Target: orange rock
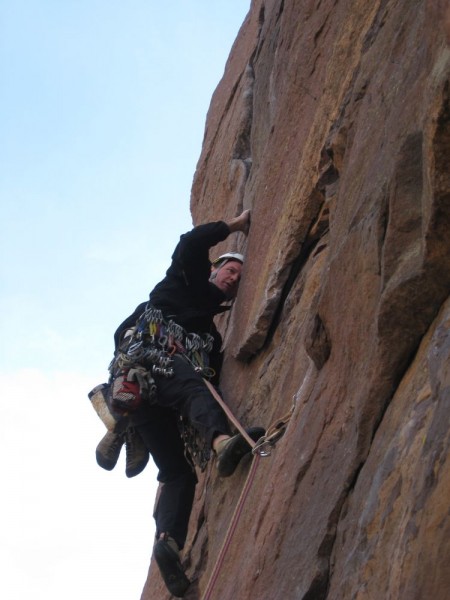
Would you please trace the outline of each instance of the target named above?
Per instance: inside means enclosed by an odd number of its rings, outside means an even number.
[[[266,426],[288,411],[295,397],[296,409],[285,434],[269,458],[262,459],[214,590],[213,599],[403,600],[450,597],[449,453],[450,255],[450,193],[449,18],[447,3],[430,0],[254,1],[231,52],[223,78],[214,93],[208,114],[203,147],[193,182],[191,208],[196,223],[234,216],[244,208],[253,210],[249,239],[239,238],[236,246],[217,249],[243,251],[247,257],[239,294],[231,314],[219,320],[227,352],[221,384],[226,400],[245,425],[257,423]],[[189,576],[194,582],[186,598],[201,598],[207,586],[250,465],[245,460],[230,480],[218,480],[208,471],[200,477],[184,558]],[[169,598],[152,566],[141,600]]]

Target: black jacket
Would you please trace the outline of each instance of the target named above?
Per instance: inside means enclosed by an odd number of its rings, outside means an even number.
[[[229,306],[220,306],[226,299],[225,294],[209,281],[211,270],[211,263],[209,259],[209,249],[227,238],[230,233],[228,225],[222,221],[197,226],[189,232],[181,236],[172,256],[172,262],[163,280],[157,284],[149,296],[151,305],[161,310],[165,318],[173,320],[189,332],[200,333],[211,333],[215,339],[214,347],[211,356],[212,367],[218,370],[220,365],[220,349],[222,341],[213,321],[214,316],[229,309]],[[115,334],[116,347],[120,337],[121,333],[133,326],[144,310],[147,303],[145,302],[139,305],[131,316],[126,319],[119,327]]]

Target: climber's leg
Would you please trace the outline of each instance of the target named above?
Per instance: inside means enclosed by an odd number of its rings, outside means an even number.
[[[232,437],[226,415],[207,387],[201,375],[195,371],[185,358],[175,355],[173,363],[174,377],[168,378],[161,376],[154,376],[158,389],[158,404],[165,406],[171,406],[177,408],[183,416],[187,418],[204,439],[210,448],[214,450],[218,458],[217,464],[219,476],[226,477],[232,475],[243,456],[250,452],[251,447],[241,434]],[[265,433],[264,429],[257,427],[248,429],[249,435],[255,442]]]
[[[191,583],[184,573],[178,552],[183,548],[186,538],[197,478],[191,466],[187,461],[184,454],[184,447],[178,430],[176,413],[171,409],[156,406],[152,408],[153,417],[147,424],[136,427],[151,454],[159,470],[158,477],[161,487],[154,513],[156,525],[156,541],[153,554],[165,583],[170,593],[177,597],[182,597]]]
[[[158,390],[157,401],[159,405],[178,409],[183,416],[187,418],[211,449],[214,438],[220,434],[230,436],[230,430],[227,418],[223,411],[206,386],[201,374],[196,372],[186,359],[179,355],[175,355],[173,362],[174,376],[170,378],[155,374],[155,380]]]
[[[176,412],[156,406],[152,410],[152,419],[144,425],[138,425],[137,429],[159,470],[158,479],[162,484],[154,515],[157,529],[157,538],[162,533],[168,534],[175,539],[179,548],[183,548],[187,533],[188,523],[192,506],[197,478],[195,473],[185,457],[183,443],[178,429]]]

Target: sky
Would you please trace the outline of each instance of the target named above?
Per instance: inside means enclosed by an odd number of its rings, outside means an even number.
[[[0,381],[2,416],[0,424],[2,491],[1,497],[0,596],[9,600],[103,600],[139,600],[147,574],[154,536],[153,511],[156,471],[152,461],[141,475],[127,479],[123,454],[113,472],[103,471],[95,462],[95,449],[106,430],[88,401],[87,392],[108,377],[107,367],[112,356],[114,330],[148,294],[163,276],[180,235],[192,227],[189,203],[192,181],[201,148],[207,111],[214,90],[222,76],[227,57],[250,5],[249,0],[173,0],[167,3],[151,0],[1,0],[0,5],[0,195],[2,222],[0,241]]]

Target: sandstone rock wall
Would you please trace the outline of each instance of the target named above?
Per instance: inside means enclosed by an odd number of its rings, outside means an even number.
[[[220,322],[227,354],[221,381],[226,400],[243,423],[269,425],[296,404],[287,430],[269,458],[258,458],[247,499],[209,600],[283,599],[314,600],[445,600],[450,598],[450,463],[448,454],[450,441],[450,169],[450,8],[442,0],[254,0],[230,54],[223,78],[213,96],[207,119],[203,147],[193,184],[191,206],[196,223],[232,217],[244,208],[252,208],[251,235],[228,240],[219,250],[243,250],[247,258],[239,295],[231,314]],[[193,584],[185,598],[203,598],[251,464],[248,458],[229,481],[214,478],[214,464],[200,477],[184,561]],[[170,598],[152,564],[141,600]]]

